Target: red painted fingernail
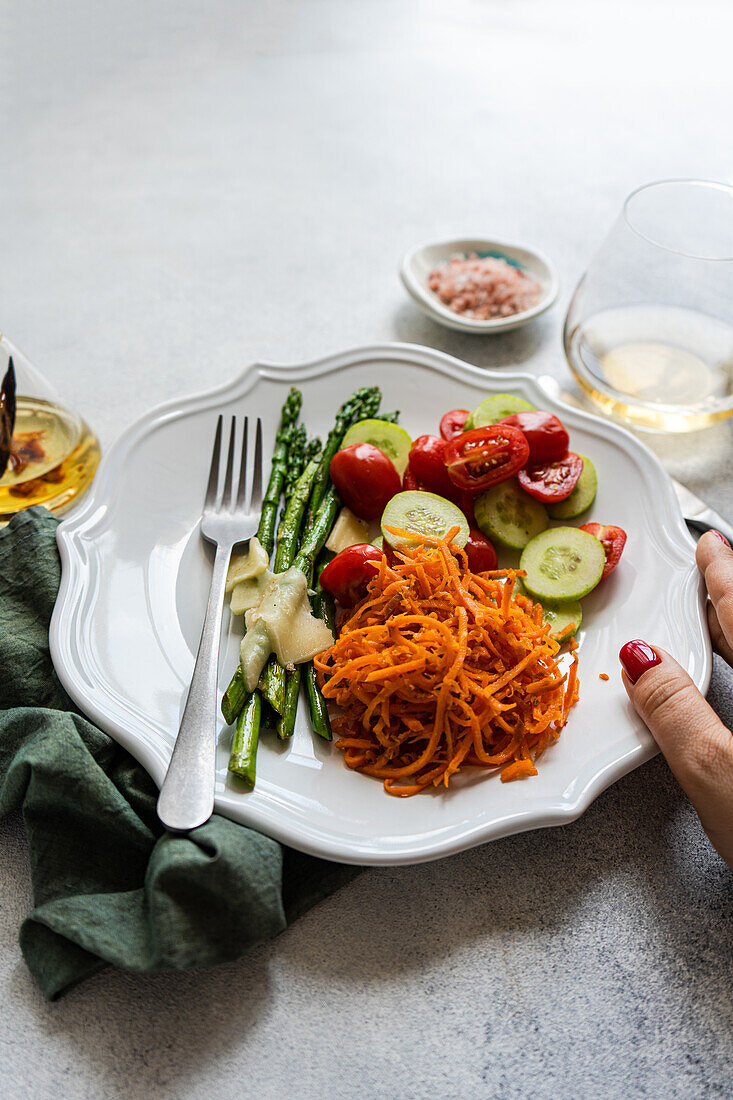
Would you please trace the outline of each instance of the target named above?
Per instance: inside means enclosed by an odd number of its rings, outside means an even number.
[[[727,538],[721,533],[715,529],[710,528],[711,533],[717,537],[721,541],[730,549],[731,545]]]
[[[661,659],[649,645],[641,639],[636,639],[626,643],[619,652],[619,658],[630,680],[635,684],[641,675],[650,668],[661,663]]]

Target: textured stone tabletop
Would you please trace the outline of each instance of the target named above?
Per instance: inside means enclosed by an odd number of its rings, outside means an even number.
[[[188,0],[108,5],[40,0],[3,9],[0,326],[57,384],[110,444],[125,426],[158,401],[226,381],[251,357],[292,362],[387,338],[429,344],[486,367],[520,367],[568,381],[559,336],[570,292],[630,189],[653,178],[688,176],[731,180],[733,9],[728,0],[495,0],[424,3],[399,0]],[[271,944],[226,969],[144,978],[107,970],[48,1006],[26,973],[16,931],[31,902],[27,855],[18,818],[0,823],[0,1094],[4,1097],[258,1097],[688,1097],[729,1095],[733,1086],[732,875],[707,844],[694,813],[658,758],[603,793],[577,824],[511,838],[431,865],[367,871]],[[450,332],[425,319],[406,297],[395,272],[402,252],[425,239],[476,234],[532,243],[555,259],[562,282],[560,301],[546,316],[517,333],[483,340]],[[669,469],[720,510],[733,517],[730,425],[694,437],[651,442]],[[712,690],[722,710],[733,691],[729,675],[717,665]]]

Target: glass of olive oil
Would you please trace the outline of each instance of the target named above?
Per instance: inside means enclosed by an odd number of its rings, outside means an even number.
[[[670,180],[645,185],[630,194],[616,223],[576,288],[565,322],[564,345],[569,367],[582,390],[602,410],[639,428],[673,433],[701,428],[733,414],[733,186],[696,180]]]
[[[85,422],[74,412],[62,404],[51,386],[25,355],[4,336],[0,336],[0,381],[4,377],[11,357],[16,377],[16,403],[15,420],[6,468],[0,480],[0,525],[8,522],[16,512],[35,505],[43,505],[55,513],[61,513],[70,506],[89,485],[99,464],[100,450],[97,438]]]

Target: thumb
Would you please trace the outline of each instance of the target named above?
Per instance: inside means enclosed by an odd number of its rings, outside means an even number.
[[[631,702],[650,730],[677,779],[690,798],[710,839],[724,858],[733,866],[733,737],[706,701],[684,669],[665,651],[638,639],[623,645],[619,655],[624,670],[623,681]]]

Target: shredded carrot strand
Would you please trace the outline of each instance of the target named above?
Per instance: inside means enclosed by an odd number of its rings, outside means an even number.
[[[388,567],[385,558],[369,584],[366,598],[342,618],[338,640],[314,659],[324,696],[341,708],[334,724],[346,766],[383,780],[386,793],[406,798],[431,786],[446,785],[465,765],[500,771],[502,782],[538,774],[534,762],[557,738],[578,698],[577,644],[570,638],[570,667],[563,673],[558,662],[562,638],[551,635],[532,599],[514,592],[516,579],[523,571],[499,570],[474,575],[468,570],[464,551],[451,544],[459,529],[454,527],[444,538],[432,538],[393,528],[389,533],[410,540],[396,555],[396,562]]]

